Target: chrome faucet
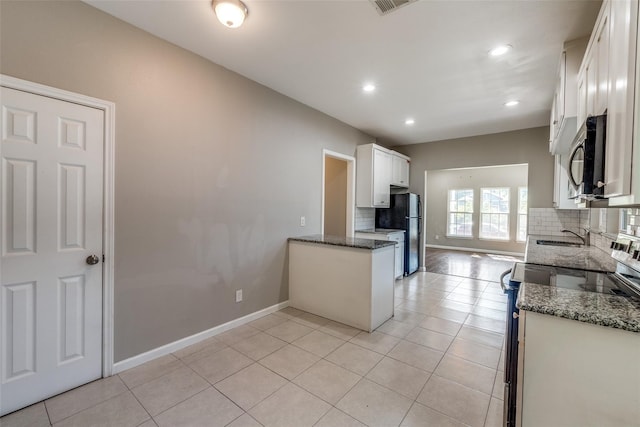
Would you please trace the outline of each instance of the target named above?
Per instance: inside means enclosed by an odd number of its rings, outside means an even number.
[[[563,232],[570,233],[574,235],[579,238],[584,246],[590,246],[590,230],[587,228],[583,228],[585,232],[585,236],[584,237],[573,231],[566,229],[560,230]]]

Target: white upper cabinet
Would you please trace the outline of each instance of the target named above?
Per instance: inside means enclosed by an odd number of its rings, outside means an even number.
[[[390,192],[391,186],[408,187],[410,158],[375,144],[357,146],[356,159],[356,207],[386,208],[390,206]]]
[[[617,0],[611,2],[610,14],[611,18],[610,36],[611,48],[609,54],[609,84],[605,170],[605,196],[610,197],[630,194],[632,190],[631,184],[634,123],[634,95],[636,87],[636,59],[638,16],[638,2],[634,0]],[[640,192],[636,187],[635,192]]]
[[[550,125],[550,153],[555,154],[564,154],[569,152],[571,143],[577,128],[578,105],[577,82],[578,71],[589,39],[585,37],[565,43],[560,61],[555,93],[552,106]]]
[[[610,2],[605,0],[601,8],[595,27],[588,44],[578,75],[577,85],[578,95],[578,113],[577,129],[581,126],[588,116],[604,114],[607,109],[609,81],[609,71],[610,29]]]
[[[392,155],[392,168],[391,185],[396,187],[409,188],[409,176],[410,162],[409,158],[398,153],[393,152]]]
[[[357,207],[389,207],[392,163],[392,157],[388,150],[373,144],[368,144],[357,147],[356,180],[356,201]]]
[[[597,57],[597,90],[595,104],[595,115],[604,114],[607,109],[608,102],[609,74],[610,30],[610,7],[605,3],[599,26],[596,40],[597,50],[595,61]]]

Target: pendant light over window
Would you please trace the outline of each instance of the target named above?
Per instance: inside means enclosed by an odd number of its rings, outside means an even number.
[[[224,25],[230,28],[236,28],[241,26],[248,14],[248,10],[245,4],[238,0],[212,0],[212,6],[219,21]]]

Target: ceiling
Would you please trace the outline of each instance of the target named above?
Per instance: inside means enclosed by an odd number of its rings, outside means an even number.
[[[357,128],[390,145],[401,145],[500,132],[547,125],[561,48],[564,41],[591,34],[601,2],[589,0],[470,0],[419,0],[381,16],[369,0],[244,0],[250,13],[242,27],[230,30],[217,22],[209,0],[84,0],[95,7]],[[514,48],[501,58],[489,57],[488,50],[505,42]],[[377,86],[374,92],[365,94],[361,88],[369,81]],[[517,107],[506,107],[503,103],[513,99],[521,101]],[[406,118],[414,118],[415,124],[405,125]]]

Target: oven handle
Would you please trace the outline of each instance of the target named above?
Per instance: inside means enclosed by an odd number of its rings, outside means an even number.
[[[505,292],[508,290],[505,284],[504,283],[504,278],[513,271],[510,269],[501,274],[500,279],[500,285],[503,291]]]

